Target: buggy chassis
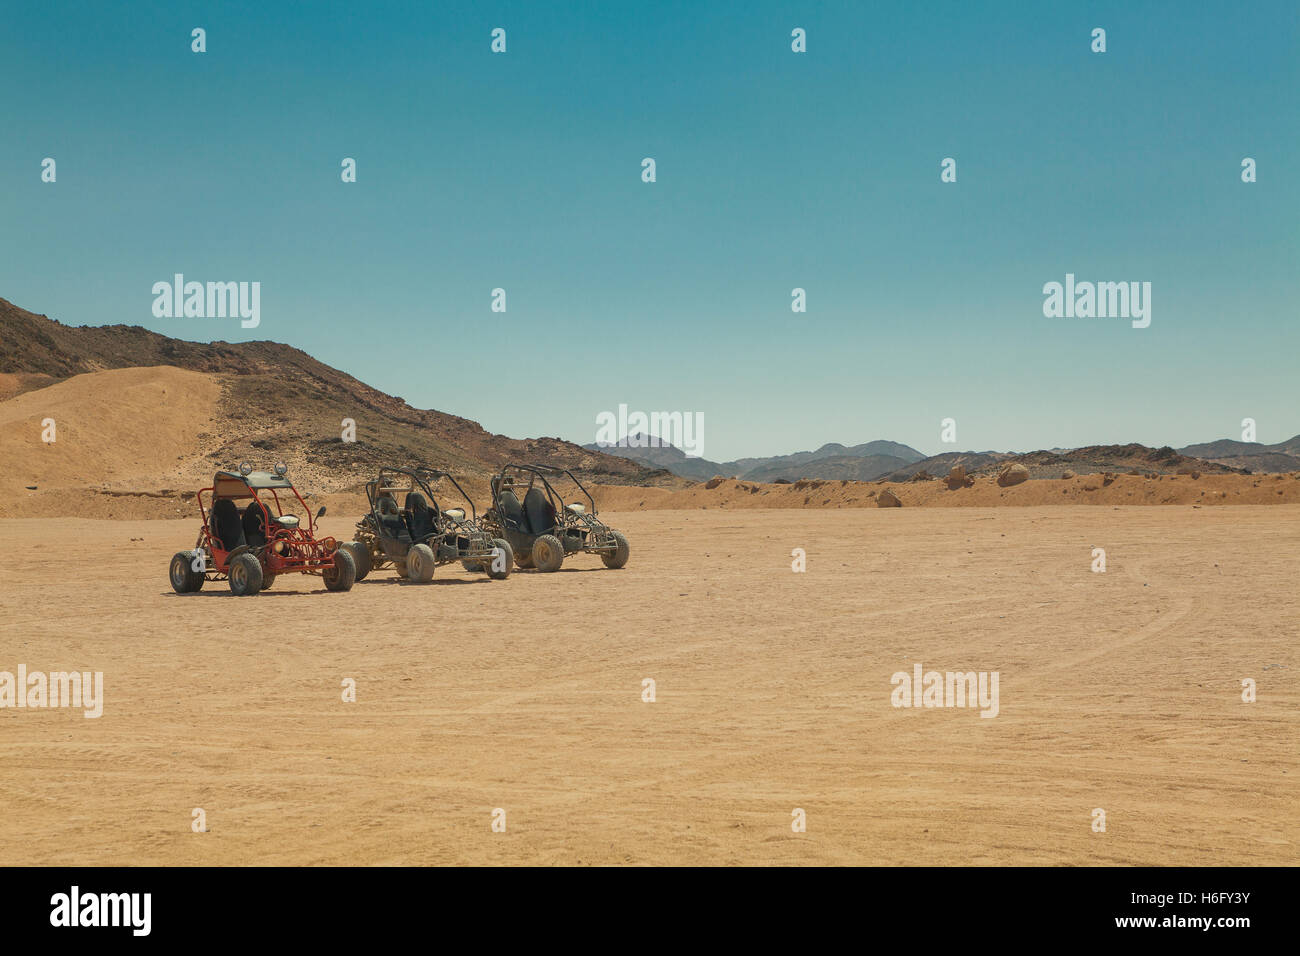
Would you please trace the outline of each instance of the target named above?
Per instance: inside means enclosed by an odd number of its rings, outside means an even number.
[[[280,574],[303,573],[323,576],[328,590],[349,590],[353,576],[350,554],[340,555],[337,541],[332,537],[317,538],[315,520],[326,513],[323,505],[315,515],[279,466],[275,473],[253,471],[245,464],[237,471],[217,471],[212,486],[198,490],[196,497],[203,523],[193,550],[174,555],[170,575],[173,586],[179,593],[200,590],[204,582],[231,580],[231,590],[240,595],[267,589]],[[297,514],[284,510],[296,500],[306,518],[306,528]],[[238,560],[244,555],[252,556],[261,572],[254,572],[251,564]],[[237,501],[248,500],[243,518],[239,517]],[[216,512],[225,502],[231,504],[219,517]],[[188,559],[188,572],[180,567],[184,559]]]
[[[430,581],[435,566],[459,560],[470,571],[486,570],[490,578],[499,579],[508,576],[513,558],[505,541],[495,541],[479,522],[473,501],[450,473],[424,466],[406,467],[384,466],[365,487],[370,510],[357,524],[354,540],[347,545],[358,566],[358,581],[372,571],[388,567],[416,581]],[[441,509],[434,488],[443,478],[450,482],[465,503],[465,507]],[[398,509],[396,495],[406,494],[406,507]],[[413,506],[417,494],[425,507]]]
[[[536,567],[540,570],[556,570],[565,555],[582,552],[600,555],[608,568],[622,568],[626,563],[629,553],[626,537],[600,520],[593,497],[572,471],[554,466],[531,464],[508,464],[491,480],[493,502],[482,523],[489,532],[508,541],[514,550],[519,567]],[[586,499],[586,503],[566,502],[550,481],[566,477]],[[550,542],[542,541],[541,556],[532,553],[540,539],[550,539],[559,545],[559,553],[551,554]]]

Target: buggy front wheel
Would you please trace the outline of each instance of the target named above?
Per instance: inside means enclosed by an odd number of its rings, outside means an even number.
[[[612,531],[611,534],[617,544],[614,551],[600,554],[606,567],[612,569],[618,569],[625,566],[630,556],[630,547],[626,538],[620,531]]]
[[[494,554],[484,568],[491,579],[498,580],[507,578],[516,559],[512,548],[508,541],[503,538],[494,538],[492,542],[494,550]]]
[[[198,592],[201,589],[205,580],[205,574],[193,569],[193,563],[195,556],[193,552],[178,552],[173,556],[169,569],[169,578],[174,591],[179,594]]]
[[[333,552],[333,565],[322,572],[323,581],[328,591],[343,592],[350,590],[356,579],[356,566],[351,553],[344,548],[340,547]]]
[[[552,572],[560,569],[564,555],[563,545],[555,535],[544,534],[537,537],[533,543],[531,556],[532,562],[539,571]]]
[[[260,562],[254,554],[248,553],[238,554],[230,563],[228,573],[230,591],[237,596],[249,596],[258,594],[262,588],[263,578],[263,570]]]
[[[435,556],[431,547],[423,543],[412,546],[407,555],[406,564],[408,579],[414,582],[423,583],[429,582],[434,578],[435,564]]]

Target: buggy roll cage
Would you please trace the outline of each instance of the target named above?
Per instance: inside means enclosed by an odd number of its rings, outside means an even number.
[[[214,475],[213,486],[199,490],[196,497],[200,508],[204,530],[210,530],[210,510],[204,506],[204,493],[211,495],[213,504],[217,500],[230,500],[251,499],[261,507],[267,520],[265,526],[270,530],[270,510],[257,493],[258,489],[248,482],[248,477],[235,473],[222,471]],[[307,530],[310,537],[315,538],[315,518],[310,508],[295,487],[287,478],[283,478],[285,485],[279,490],[290,490],[301,506],[308,522]],[[226,482],[240,482],[243,487],[244,494],[216,493],[217,486]],[[275,504],[277,517],[285,515],[284,507],[279,498],[276,487],[268,486],[259,490],[270,492]]]
[[[435,484],[445,477],[454,487],[469,507],[470,520],[477,523],[477,512],[472,500],[455,478],[448,472],[424,466],[417,466],[413,470],[420,474],[429,478]]]
[[[384,466],[379,469],[377,478],[366,483],[366,490],[372,513],[377,517],[378,498],[382,495],[398,492],[407,494],[421,490],[428,498],[428,503],[440,520],[451,520],[444,512],[430,482],[435,484],[443,478],[448,479],[468,505],[472,522],[478,520],[473,501],[450,473],[424,466],[416,466],[407,468]],[[400,475],[410,479],[410,487],[393,486],[387,478]]]
[[[509,477],[509,487],[517,487],[516,480],[512,472],[521,476],[528,474],[527,490],[531,490],[539,479],[544,490],[551,499],[552,507],[558,501],[560,506],[556,508],[557,515],[563,515],[566,509],[564,498],[554,488],[547,479],[548,474],[554,477],[565,476],[578,488],[587,499],[591,509],[586,513],[593,518],[597,513],[593,497],[572,471],[555,466],[539,465],[510,464],[505,466],[493,481],[493,505],[500,492],[507,487],[507,477]]]

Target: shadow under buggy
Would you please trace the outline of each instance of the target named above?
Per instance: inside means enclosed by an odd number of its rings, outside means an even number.
[[[357,580],[363,580],[370,572],[387,568],[415,582],[431,582],[436,566],[459,560],[469,571],[485,571],[491,579],[504,579],[509,575],[514,557],[507,539],[495,539],[480,527],[472,501],[451,475],[434,469],[386,467],[365,487],[371,511],[358,522],[355,540],[344,545],[354,559]],[[440,509],[432,487],[446,478],[464,500],[466,507]]]
[[[548,572],[559,570],[566,555],[581,552],[599,554],[607,568],[616,569],[626,565],[630,552],[627,538],[598,519],[593,497],[571,471],[550,466],[511,464],[491,481],[493,504],[481,522],[489,533],[504,538],[513,548],[516,566]],[[572,501],[567,503],[547,477],[567,489],[571,486],[586,502]]]

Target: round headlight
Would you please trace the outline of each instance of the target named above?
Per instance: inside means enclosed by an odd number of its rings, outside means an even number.
[[[282,462],[275,465],[274,467],[275,475],[283,477],[287,472],[287,464]]]
[[[246,477],[253,471],[253,465],[247,461],[243,461],[239,466],[240,474]]]

